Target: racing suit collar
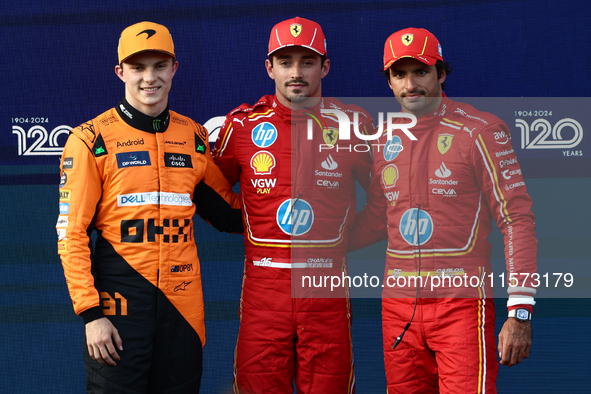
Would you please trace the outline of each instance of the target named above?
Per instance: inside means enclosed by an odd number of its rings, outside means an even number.
[[[273,107],[276,113],[279,114],[282,119],[290,124],[292,116],[297,117],[304,117],[309,118],[308,113],[320,113],[319,109],[324,108],[324,99],[322,96],[319,101],[315,106],[309,107],[305,107],[301,109],[295,110],[286,107],[280,103],[275,94],[273,97]]]
[[[155,117],[149,116],[139,111],[129,104],[124,97],[116,108],[116,109],[121,118],[130,126],[143,131],[151,133],[161,132],[165,132],[168,127],[170,119],[169,107],[167,106],[165,110],[162,113]]]
[[[428,122],[433,120],[438,122],[440,117],[444,116],[447,111],[451,105],[451,101],[443,91],[442,93],[442,99],[440,104],[437,109],[431,112],[425,114],[421,116],[417,120],[421,123]]]

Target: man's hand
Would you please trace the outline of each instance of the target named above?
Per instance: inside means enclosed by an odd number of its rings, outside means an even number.
[[[508,318],[499,334],[499,341],[498,346],[499,356],[501,359],[500,363],[510,367],[519,363],[525,358],[530,357],[532,330],[530,321],[521,322],[513,317]]]
[[[109,365],[115,366],[120,357],[117,352],[116,349],[123,351],[122,342],[117,330],[111,322],[111,321],[104,317],[85,324],[85,328],[88,350],[90,356],[101,364],[106,366]]]

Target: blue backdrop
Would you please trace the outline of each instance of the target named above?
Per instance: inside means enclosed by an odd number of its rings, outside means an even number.
[[[171,108],[203,124],[245,102],[252,103],[275,89],[264,68],[269,32],[275,23],[298,15],[321,23],[327,39],[331,70],[323,82],[323,95],[342,97],[379,97],[392,95],[380,73],[384,41],[393,32],[408,26],[428,28],[441,40],[444,58],[455,69],[446,81],[448,97],[511,97],[498,113],[510,127],[536,213],[540,272],[574,272],[575,286],[556,290],[538,299],[533,321],[534,341],[531,358],[512,368],[501,367],[498,382],[499,392],[584,393],[591,387],[591,321],[590,292],[591,234],[589,230],[591,182],[590,138],[583,135],[591,130],[588,69],[591,62],[591,4],[587,1],[336,1],[188,1],[99,2],[84,0],[4,2],[0,7],[0,41],[5,64],[0,100],[0,304],[0,393],[83,393],[82,321],[73,312],[56,249],[55,223],[58,213],[59,158],[68,130],[114,106],[123,97],[123,85],[114,73],[118,35],[124,27],[146,19],[166,25],[172,33],[180,66],[174,80],[170,101]],[[227,393],[231,387],[233,351],[237,335],[243,247],[241,236],[221,235],[197,220],[196,237],[202,262],[208,338],[204,358],[203,393]],[[380,299],[353,299],[353,340],[358,394],[385,392],[381,342]],[[560,138],[550,133],[542,149],[534,140],[542,130],[533,128],[533,121],[545,118],[551,128],[565,118],[575,119],[581,128],[564,128],[562,140],[572,140],[580,133],[580,142],[560,149]],[[492,235],[494,265],[503,267],[502,240],[498,231]],[[497,331],[505,320],[504,300],[497,299]],[[554,97],[581,98],[564,102],[545,99]],[[536,100],[514,101],[519,97],[540,97]],[[482,106],[494,106],[494,100],[482,102]]]

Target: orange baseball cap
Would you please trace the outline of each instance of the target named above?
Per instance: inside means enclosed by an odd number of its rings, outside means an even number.
[[[313,50],[322,56],[326,56],[326,41],[322,29],[319,24],[313,21],[298,17],[283,21],[274,26],[270,35],[268,56],[274,52],[282,48],[292,46],[301,46]]]
[[[435,36],[427,30],[415,28],[408,28],[393,33],[386,41],[384,49],[384,70],[387,70],[393,63],[402,58],[409,57],[418,60],[427,65],[434,65],[438,59],[443,61],[441,45]]]
[[[156,51],[165,53],[175,58],[174,45],[170,32],[165,26],[151,22],[144,21],[128,27],[122,32],[119,40],[118,53],[119,65],[131,56],[144,51]]]

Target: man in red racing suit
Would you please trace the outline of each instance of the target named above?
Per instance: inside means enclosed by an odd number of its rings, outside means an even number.
[[[354,118],[353,111],[358,112],[358,129],[373,133],[372,119],[361,108],[344,105],[337,100],[320,97],[320,82],[329,69],[322,31],[318,24],[300,17],[279,23],[272,30],[266,69],[276,84],[276,94],[264,96],[253,106],[244,104],[228,114],[214,149],[214,160],[232,185],[239,180],[241,188],[239,196],[243,210],[245,249],[246,254],[240,312],[240,328],[236,347],[234,391],[238,393],[293,393],[294,381],[298,393],[349,393],[354,391],[353,359],[350,334],[351,314],[347,288],[316,288],[312,285],[325,275],[346,276],[346,249],[349,229],[355,218],[355,178],[364,188],[368,186],[371,158],[368,145],[351,133],[350,145],[357,148],[334,150],[339,128],[337,117],[328,110],[339,110]]]
[[[60,214],[56,227],[58,232],[58,248],[75,312],[83,318],[85,325],[84,356],[87,374],[87,392],[92,393],[145,393],[152,392],[183,393],[199,391],[202,366],[202,347],[205,343],[204,309],[200,269],[193,229],[193,217],[196,212],[219,229],[241,233],[241,214],[237,197],[211,158],[206,130],[192,120],[169,110],[167,101],[171,80],[178,66],[170,34],[164,26],[149,22],[143,22],[126,28],[120,40],[117,73],[126,84],[125,98],[115,107],[72,130],[61,157]],[[89,236],[94,229],[97,235],[93,249]]]
[[[373,180],[368,193],[368,205],[357,217],[350,246],[352,250],[374,242],[387,222],[388,245],[383,296],[383,333],[385,366],[389,393],[496,393],[497,363],[494,338],[495,315],[492,297],[490,260],[491,246],[487,240],[493,218],[504,236],[508,276],[514,274],[519,283],[503,284],[509,293],[509,317],[499,336],[499,352],[501,363],[511,366],[529,356],[531,341],[530,321],[535,291],[532,275],[536,273],[536,246],[534,216],[507,125],[494,115],[479,111],[469,105],[449,100],[440,89],[450,68],[442,60],[440,42],[427,30],[410,28],[394,33],[385,44],[384,68],[390,87],[405,112],[416,116],[417,124],[408,129],[417,140],[412,140],[399,129],[393,131],[391,140],[384,125],[384,133],[374,146]]]

